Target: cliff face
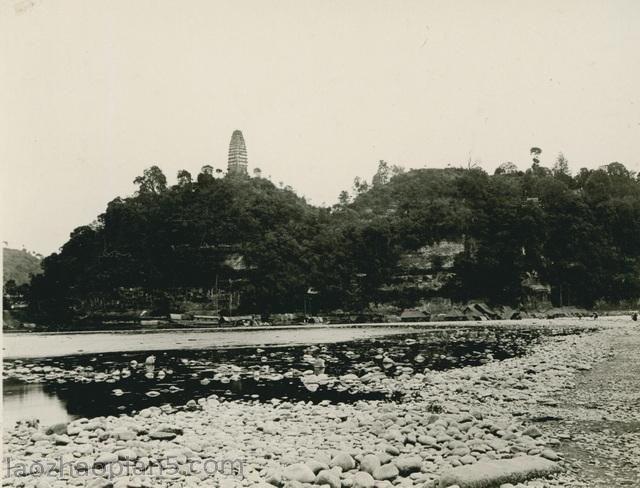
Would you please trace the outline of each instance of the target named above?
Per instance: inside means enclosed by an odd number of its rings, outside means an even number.
[[[456,241],[443,240],[432,245],[424,246],[414,251],[404,253],[399,260],[396,273],[389,282],[382,286],[382,290],[389,292],[406,293],[412,291],[419,294],[440,291],[454,275],[453,270],[455,257],[464,250],[464,243]]]
[[[428,272],[449,269],[453,267],[455,257],[464,250],[464,244],[461,242],[444,240],[432,245],[424,246],[417,250],[404,254],[399,261],[399,268],[409,273],[416,272],[419,274],[422,272]]]
[[[3,249],[3,284],[10,280],[15,281],[16,285],[21,285],[29,282],[31,275],[42,274],[41,259],[37,256],[32,254],[25,250],[21,250],[6,248]]]

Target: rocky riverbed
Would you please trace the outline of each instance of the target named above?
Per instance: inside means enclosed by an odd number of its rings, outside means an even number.
[[[147,408],[133,415],[84,418],[54,426],[40,426],[31,419],[4,430],[4,486],[51,486],[130,487],[153,486],[290,487],[369,488],[458,486],[490,486],[492,480],[503,486],[592,486],[583,480],[579,460],[564,453],[580,442],[564,424],[561,412],[564,403],[578,393],[575,386],[596,367],[616,359],[616,346],[630,337],[638,338],[640,331],[629,320],[599,320],[600,330],[589,334],[545,337],[524,356],[439,372],[408,371],[384,381],[402,395],[399,401],[368,400],[347,404],[315,403],[274,399],[268,402],[230,400],[214,395],[176,407],[168,405]],[[620,420],[640,421],[638,409],[626,408]],[[634,486],[632,470],[617,481]],[[348,381],[365,382],[369,379],[352,375]],[[41,477],[30,472],[42,468],[49,473]],[[576,320],[573,326],[593,326]],[[637,395],[622,401],[637,401]],[[606,414],[615,418],[617,410]],[[599,457],[597,448],[591,455]]]
[[[204,398],[214,394],[230,399],[308,401],[316,403],[325,400],[348,403],[361,399],[372,400],[398,396],[396,377],[416,373],[430,375],[433,370],[446,370],[524,355],[544,336],[576,334],[574,327],[526,323],[520,326],[497,327],[493,326],[415,331],[405,334],[300,346],[282,345],[267,347],[222,348],[191,350],[179,349],[155,352],[153,364],[148,364],[149,352],[132,352],[85,354],[61,357],[11,359],[3,361],[3,420],[9,424],[26,416],[38,417],[44,425],[81,418],[135,413],[143,408],[165,404],[184,405],[188,400]],[[326,372],[317,375],[311,369],[317,360],[326,366]],[[576,331],[585,334],[584,327]]]

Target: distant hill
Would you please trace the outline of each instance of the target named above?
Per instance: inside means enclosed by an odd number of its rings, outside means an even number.
[[[3,249],[3,284],[10,280],[14,280],[17,285],[28,283],[32,274],[34,275],[42,273],[41,259],[25,250],[21,250],[6,248]]]
[[[516,306],[552,301],[553,305],[591,306],[602,301],[611,303],[640,297],[640,179],[618,162],[594,170],[582,169],[573,177],[560,167],[553,170],[534,164],[524,172],[504,164],[491,176],[479,168],[426,168],[404,171],[381,162],[370,183],[358,177],[354,182],[354,194],[343,191],[332,208],[313,206],[287,186],[275,186],[269,179],[236,175],[216,178],[206,166],[195,178],[182,169],[175,185],[170,185],[159,167],[150,167],[134,181],[140,187],[134,196],[113,199],[91,224],[77,227],[61,249],[44,259],[45,273],[33,278],[28,295],[32,321],[56,323],[72,321],[96,312],[124,312],[147,309],[163,316],[173,311],[237,309],[249,313],[362,311],[381,304],[404,308],[443,299],[461,303],[471,300]]]

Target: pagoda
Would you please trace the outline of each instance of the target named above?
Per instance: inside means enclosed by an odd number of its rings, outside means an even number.
[[[247,168],[248,164],[247,151],[243,135],[240,130],[235,130],[232,135],[229,146],[228,161],[228,175],[247,175],[248,173]]]

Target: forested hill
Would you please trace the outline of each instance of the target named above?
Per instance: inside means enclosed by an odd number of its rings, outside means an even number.
[[[571,176],[563,159],[550,170],[536,163],[525,172],[505,163],[492,176],[477,168],[422,169],[407,171],[381,163],[370,183],[356,178],[353,195],[343,192],[334,208],[313,207],[289,188],[278,188],[265,178],[215,177],[205,167],[194,181],[186,170],[179,173],[177,183],[170,187],[160,169],[152,166],[136,181],[140,188],[134,197],[113,199],[93,224],[76,228],[59,252],[44,259],[44,274],[34,278],[29,295],[32,313],[45,317],[66,317],[84,313],[91,307],[131,306],[140,295],[175,310],[185,301],[205,301],[219,294],[236,295],[240,310],[262,313],[301,310],[306,295],[312,295],[315,310],[361,310],[379,302],[403,304],[437,295],[459,300],[479,298],[495,303],[518,304],[523,298],[523,282],[531,277],[551,287],[555,301],[587,306],[600,299],[613,301],[640,296],[640,181],[619,162]],[[397,274],[399,261],[407,254],[444,240],[462,244],[443,286],[405,296],[384,286]]]
[[[41,257],[24,250],[13,249],[4,247],[3,250],[3,283],[12,282],[19,286],[27,283],[31,280],[31,275],[35,275],[42,272],[41,263]]]

